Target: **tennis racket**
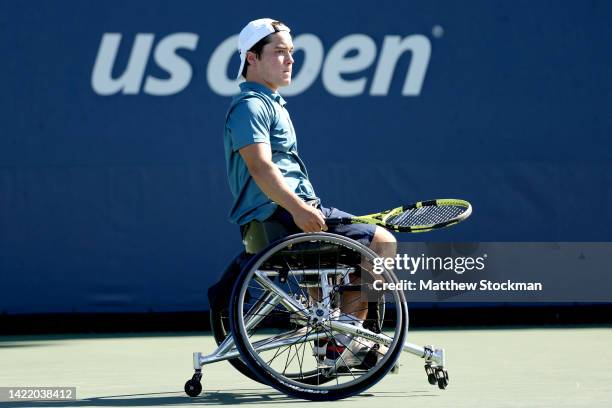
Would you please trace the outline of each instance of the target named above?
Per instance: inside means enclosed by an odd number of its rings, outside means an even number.
[[[418,202],[413,204],[402,206],[378,213],[354,217],[338,218],[327,218],[325,223],[329,226],[352,224],[374,224],[396,232],[413,232],[411,233],[424,232],[450,226],[458,223],[466,219],[471,215],[472,209],[471,204],[467,201],[456,199],[439,199]]]

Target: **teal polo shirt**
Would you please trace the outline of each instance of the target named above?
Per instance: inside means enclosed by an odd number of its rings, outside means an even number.
[[[256,184],[239,152],[241,148],[254,143],[265,143],[270,145],[273,163],[279,168],[289,188],[302,199],[309,200],[317,198],[309,180],[306,168],[298,153],[296,135],[288,112],[285,108],[286,102],[279,94],[260,84],[253,82],[244,82],[239,85],[241,91],[232,101],[226,116],[224,135],[224,144],[228,181],[234,200],[229,216],[231,222],[242,225],[254,219],[262,221],[269,217],[278,207]]]

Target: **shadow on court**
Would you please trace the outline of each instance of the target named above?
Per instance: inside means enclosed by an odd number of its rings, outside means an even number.
[[[119,395],[89,398],[70,401],[33,401],[11,402],[10,407],[63,407],[108,406],[119,407],[142,406],[177,406],[186,404],[207,406],[212,405],[273,404],[306,403],[306,401],[288,397],[279,393],[267,391],[242,389],[243,390],[228,390],[203,392],[200,396],[193,398],[187,397],[181,392],[167,392],[140,394]],[[378,398],[437,397],[432,393],[421,391],[412,391],[410,392],[387,392],[365,393],[352,397],[346,400],[361,401],[371,398]],[[0,402],[0,407],[9,407],[9,402]]]

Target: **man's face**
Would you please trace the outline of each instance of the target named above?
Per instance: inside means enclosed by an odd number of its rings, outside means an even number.
[[[263,47],[261,55],[259,59],[251,52],[248,56],[250,65],[249,70],[249,74],[250,80],[262,83],[274,91],[280,87],[289,85],[291,81],[292,66],[294,61],[292,57],[293,48],[292,38],[288,32],[282,31],[271,35],[272,41]]]

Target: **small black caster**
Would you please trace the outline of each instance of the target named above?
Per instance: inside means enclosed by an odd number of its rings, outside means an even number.
[[[439,390],[440,389],[445,389],[447,388],[449,379],[448,374],[446,370],[444,370],[440,369],[436,371],[437,382]]]
[[[435,370],[430,366],[426,365],[425,368],[425,369],[427,376],[428,381],[430,385],[435,385],[437,384],[437,380]]]
[[[202,390],[202,386],[200,381],[193,378],[192,378],[185,383],[184,389],[187,395],[191,397],[195,397],[199,395],[200,394]]]

